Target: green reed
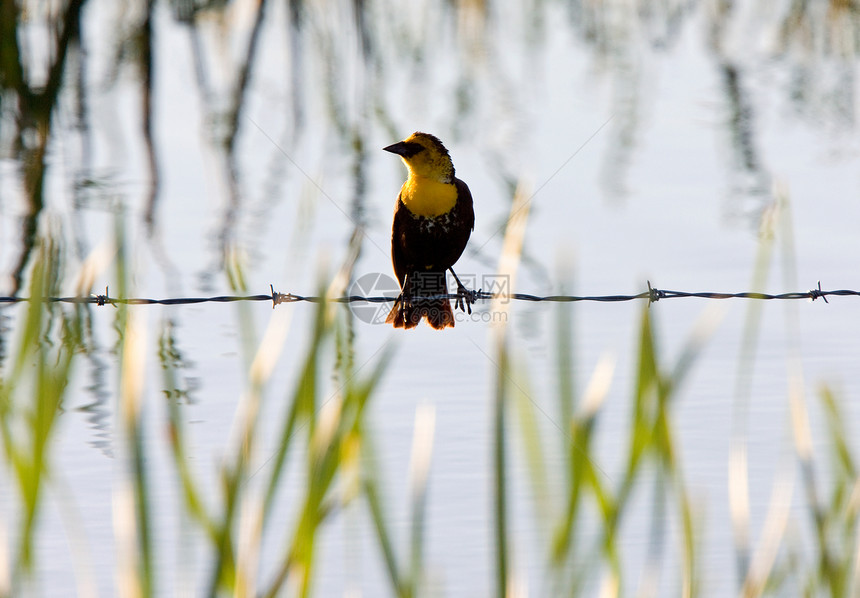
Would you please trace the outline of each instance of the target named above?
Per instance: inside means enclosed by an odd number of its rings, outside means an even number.
[[[75,357],[81,349],[82,327],[78,313],[66,314],[57,305],[45,305],[33,300],[23,310],[22,330],[11,361],[0,383],[0,431],[2,435],[4,463],[12,475],[17,509],[17,544],[11,555],[13,576],[9,590],[15,588],[35,567],[34,543],[37,531],[40,504],[52,472],[51,443],[61,411],[67,383],[72,370]],[[44,243],[40,247],[32,270],[30,292],[37,297],[49,295],[57,291],[60,271],[60,251],[54,243]]]

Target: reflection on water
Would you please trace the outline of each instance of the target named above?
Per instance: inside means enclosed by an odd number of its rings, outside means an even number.
[[[174,376],[179,373],[195,371],[195,364],[186,357],[178,345],[179,341],[176,336],[176,322],[168,320],[164,323],[159,344],[158,359],[162,370],[170,371]],[[192,405],[198,402],[195,394],[199,386],[199,379],[192,375],[184,375],[181,380],[175,380],[170,386],[169,390],[165,390],[165,398],[169,401],[174,401],[188,405]]]
[[[44,205],[49,145],[64,159],[77,210],[88,204],[91,188],[135,178],[140,185],[140,216],[167,270],[167,252],[158,248],[159,208],[165,138],[158,139],[156,95],[195,91],[208,131],[220,206],[212,234],[212,259],[202,278],[209,280],[224,268],[224,257],[238,241],[236,224],[254,190],[268,197],[284,185],[283,152],[292,156],[306,130],[311,105],[327,118],[343,153],[353,155],[350,215],[358,227],[366,226],[364,202],[368,132],[381,124],[390,139],[403,137],[385,90],[400,73],[407,73],[418,103],[450,106],[454,137],[476,133],[467,123],[486,106],[495,105],[519,120],[528,100],[501,61],[507,51],[532,56],[545,50],[543,31],[549,22],[566,24],[579,41],[591,50],[596,70],[609,78],[614,90],[608,112],[613,115],[604,163],[603,187],[609,197],[624,198],[626,172],[637,148],[652,89],[645,83],[659,58],[704,18],[727,115],[725,123],[733,182],[727,191],[731,202],[747,196],[758,208],[739,210],[755,220],[766,200],[771,182],[756,148],[756,111],[746,89],[761,67],[775,62],[786,74],[778,78],[784,100],[798,115],[839,131],[857,121],[856,68],[858,17],[854,4],[836,1],[755,7],[754,3],[714,2],[702,7],[690,2],[645,3],[569,2],[567,22],[552,20],[554,8],[540,1],[524,6],[462,1],[438,13],[427,8],[405,13],[371,3],[352,1],[334,11],[297,0],[285,4],[175,0],[166,16],[153,1],[134,3],[96,16],[102,3],[79,0],[60,4],[60,10],[47,11],[25,2],[4,7],[2,44],[3,154],[21,166],[4,185],[4,195],[20,200],[21,210],[16,260],[9,270],[12,294],[17,292],[31,255]],[[253,135],[256,122],[246,115],[254,82],[270,83],[270,56],[260,49],[269,37],[283,38],[284,70],[276,77],[288,94],[278,109],[289,115],[265,152],[271,167],[261,188],[246,174],[242,135]],[[184,89],[157,89],[156,64],[168,66],[177,45],[159,47],[160,39],[177,34],[168,20],[185,32],[195,78],[184,81]],[[114,136],[114,147],[140,143],[142,164],[129,170],[95,154],[96,137]],[[450,52],[458,67],[448,95],[428,94],[441,44],[454,42]],[[131,133],[115,131],[109,105],[130,92],[139,114]],[[498,154],[498,177],[508,186],[518,179],[509,141],[487,144],[488,155]],[[519,10],[529,14],[518,37],[500,38],[512,25],[504,19]],[[81,33],[81,15],[85,6],[91,19]],[[520,126],[515,136],[529,137]]]
[[[90,441],[91,445],[108,457],[114,457],[112,422],[113,415],[112,404],[114,392],[110,379],[114,372],[114,355],[99,345],[93,330],[93,315],[91,306],[81,305],[76,307],[83,326],[82,346],[87,363],[85,367],[87,383],[83,388],[91,401],[81,405],[76,409],[85,414],[86,423],[92,428],[94,438]]]
[[[473,150],[470,185],[484,188],[478,227],[465,256],[492,272],[515,189],[530,164],[551,154],[556,163],[540,165],[537,200],[584,140],[595,137],[584,153],[599,151],[599,194],[621,212],[635,210],[636,172],[648,151],[661,80],[693,76],[707,92],[723,172],[719,181],[723,214],[755,232],[773,199],[771,157],[763,137],[769,128],[805,123],[849,154],[860,108],[857,83],[860,22],[858,3],[842,1],[761,3],[728,1],[602,2],[571,0],[562,5],[534,0],[455,0],[437,5],[363,0],[341,2],[192,0],[112,2],[108,0],[25,1],[0,3],[0,257],[3,295],[21,293],[42,240],[52,240],[64,256],[62,288],[75,288],[77,268],[111,237],[117,218],[135,246],[132,278],[154,296],[172,296],[242,284],[239,261],[271,283],[304,284],[320,253],[350,253],[352,261],[387,252],[390,191],[374,160],[382,141],[400,140],[421,122],[435,124],[441,137]],[[85,309],[80,350],[77,411],[92,435],[87,442],[107,457],[114,454],[117,345],[101,336],[109,312]],[[210,407],[205,389],[210,346],[170,311],[158,344],[157,360],[163,371],[186,376],[163,384],[172,407]],[[543,295],[556,285],[551,255],[527,237],[522,255],[530,291]],[[0,311],[0,367],[7,369],[18,311]],[[696,73],[663,71],[673,55],[702,52]],[[522,339],[545,345],[547,335],[532,312],[520,323]],[[534,201],[533,212],[560,227],[557,206]],[[606,105],[579,120],[587,96],[606,98]],[[353,369],[354,354],[338,355],[335,372]],[[100,286],[114,274],[100,272],[85,279]]]
[[[759,223],[761,213],[770,203],[770,195],[771,183],[769,175],[763,171],[755,144],[755,112],[746,93],[741,87],[741,77],[736,65],[725,63],[721,69],[723,83],[729,103],[730,115],[728,121],[730,136],[731,159],[730,186],[728,193],[728,201],[740,206],[729,205],[728,209],[745,220],[754,223]]]

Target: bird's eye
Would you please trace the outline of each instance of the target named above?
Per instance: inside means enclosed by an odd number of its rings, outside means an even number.
[[[418,143],[412,142],[405,143],[404,151],[402,155],[405,157],[411,157],[425,150],[424,146]]]

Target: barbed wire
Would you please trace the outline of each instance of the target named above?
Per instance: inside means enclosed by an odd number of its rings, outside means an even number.
[[[772,294],[757,292],[726,293],[722,292],[691,292],[657,289],[648,280],[648,290],[635,294],[599,295],[595,296],[559,295],[542,296],[523,293],[493,293],[480,290],[469,292],[468,302],[500,300],[512,300],[532,302],[622,302],[638,300],[648,300],[649,304],[666,299],[685,298],[728,299],[785,300],[808,299],[813,301],[820,298],[827,302],[827,297],[838,296],[860,296],[860,290],[822,290],[819,280],[817,287],[807,291]],[[227,295],[208,297],[189,297],[160,299],[138,298],[110,298],[108,287],[103,295],[59,297],[0,297],[0,305],[37,301],[48,303],[93,304],[98,306],[111,305],[177,305],[207,303],[223,303],[241,301],[271,301],[274,307],[280,304],[301,302],[318,303],[326,301],[333,303],[386,303],[395,301],[398,296],[372,296],[352,295],[330,298],[323,296],[308,296],[278,292],[270,285],[271,293],[252,295]],[[463,295],[446,293],[429,296],[413,297],[413,302],[435,301],[442,299],[456,301],[465,299]]]

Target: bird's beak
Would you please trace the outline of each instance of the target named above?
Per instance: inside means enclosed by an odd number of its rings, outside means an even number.
[[[402,141],[383,148],[383,150],[396,154],[404,158],[409,158],[424,149],[419,143]]]
[[[403,142],[400,142],[393,144],[383,148],[383,151],[385,151],[400,155],[402,155],[403,147],[406,144]]]

